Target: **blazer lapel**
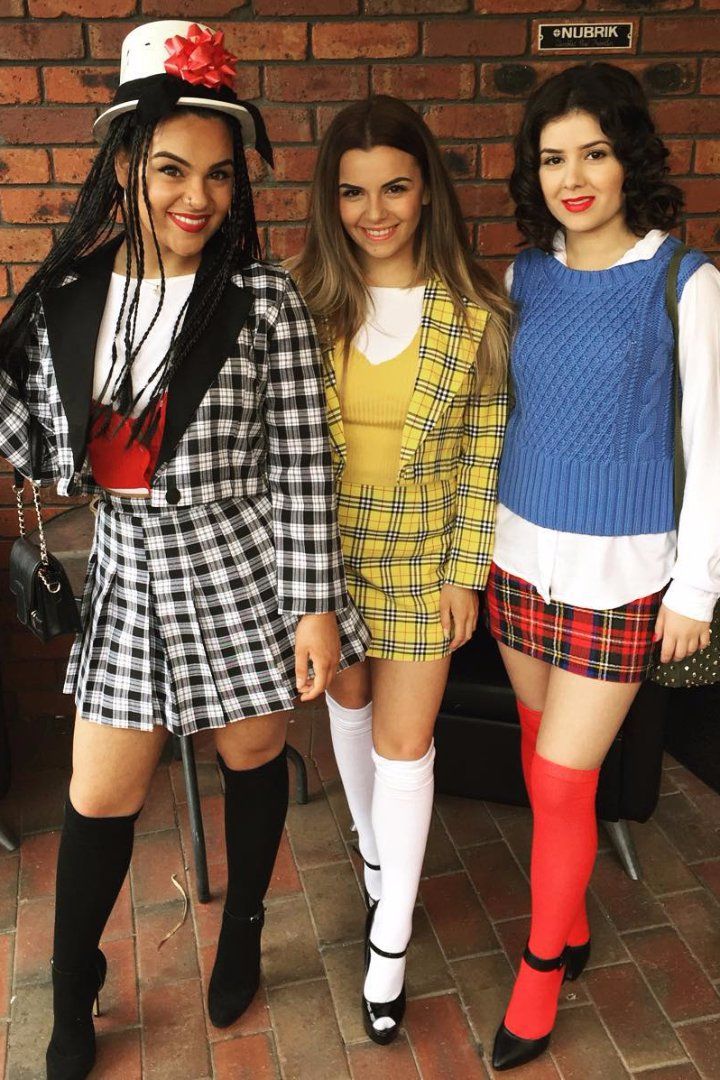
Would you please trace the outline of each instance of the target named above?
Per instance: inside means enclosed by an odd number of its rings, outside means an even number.
[[[208,325],[173,374],[169,383],[164,433],[155,471],[169,460],[194,417],[205,394],[236,345],[239,333],[251,310],[253,299],[252,291],[229,281],[226,286]],[[206,300],[198,288],[196,278],[190,298],[186,318],[190,318]]]
[[[116,251],[122,241],[120,237],[103,246],[78,264],[76,280],[43,293],[41,298],[50,347],[51,357],[59,394],[68,424],[68,439],[73,455],[75,472],[80,469],[84,461],[93,385],[94,362],[97,339],[105,305]]]
[[[344,467],[347,452],[343,426],[341,408],[337,386],[337,381],[334,363],[334,351],[330,349],[323,353],[325,391],[330,442],[341,462],[341,467]]]
[[[475,361],[478,341],[459,320],[455,312],[452,300],[440,281],[431,281],[426,285],[422,309],[418,372],[402,435],[400,459],[402,465],[410,462],[429,433],[460,389]]]

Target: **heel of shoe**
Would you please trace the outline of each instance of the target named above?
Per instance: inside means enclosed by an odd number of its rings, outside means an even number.
[[[98,948],[95,962],[84,971],[78,972],[61,971],[51,961],[54,1004],[54,1022],[53,1033],[46,1052],[46,1080],[85,1080],[94,1067],[96,1054],[95,1034],[92,1020],[93,1014],[99,1015],[99,993],[105,981],[107,964],[104,954]]]
[[[582,974],[588,962],[591,951],[591,942],[589,939],[586,943],[576,946],[566,946],[565,952],[566,968],[563,981],[573,982]]]
[[[242,917],[236,916],[225,909],[215,962],[208,987],[208,1015],[213,1026],[220,1029],[232,1026],[247,1009],[256,995],[260,982],[260,949],[265,910],[261,904],[260,910],[254,915]],[[229,961],[225,952],[233,955],[234,963]]]
[[[404,980],[400,993],[396,998],[388,1002],[380,1003],[370,1002],[363,994],[362,1001],[363,1024],[368,1037],[378,1045],[388,1045],[396,1039],[406,1010],[406,995]],[[366,951],[365,974],[367,974],[371,952],[389,959],[401,959],[406,956],[407,948],[401,952],[393,953],[382,950],[371,942],[368,935]],[[393,1025],[389,1028],[378,1030],[375,1026],[376,1021],[387,1017],[393,1021]]]

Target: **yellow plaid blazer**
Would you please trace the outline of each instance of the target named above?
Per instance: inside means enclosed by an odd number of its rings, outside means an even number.
[[[476,392],[476,354],[489,313],[469,303],[469,328],[456,315],[451,297],[441,282],[435,279],[425,286],[421,322],[418,373],[402,435],[398,485],[421,485],[440,480],[454,480],[456,491],[455,515],[450,548],[445,562],[444,581],[464,587],[480,589],[485,586],[493,549],[497,498],[497,476],[507,414],[507,392],[490,395]],[[346,447],[332,349],[325,354],[325,383],[329,430],[336,483],[341,483],[346,457]]]

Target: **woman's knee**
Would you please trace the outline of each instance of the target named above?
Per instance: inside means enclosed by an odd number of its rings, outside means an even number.
[[[408,733],[376,732],[374,736],[374,746],[377,753],[381,756],[390,760],[403,761],[417,761],[424,757],[428,752],[432,744],[432,735]]]
[[[215,738],[216,750],[227,768],[238,771],[258,768],[277,757],[282,751],[285,745],[288,720],[292,714],[283,713],[270,716],[241,721],[216,731]]]
[[[358,709],[366,707],[372,701],[372,692],[369,666],[366,661],[352,666],[335,676],[327,692],[330,697],[342,707],[348,709]]]
[[[85,783],[73,774],[70,785],[69,798],[74,809],[81,815],[91,818],[121,817],[134,815],[142,809],[147,797],[147,785],[141,784],[115,785],[111,788],[104,788],[90,782]]]

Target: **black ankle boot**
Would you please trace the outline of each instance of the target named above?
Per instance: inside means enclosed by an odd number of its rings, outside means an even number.
[[[563,981],[574,981],[581,975],[585,968],[589,959],[591,950],[591,943],[590,939],[585,943],[580,945],[574,946],[567,945],[565,951],[566,968]]]
[[[388,1002],[376,1003],[371,1002],[363,996],[362,1001],[363,1020],[366,1033],[374,1042],[380,1045],[387,1045],[393,1042],[397,1036],[406,1008],[406,1000],[405,981],[399,994],[395,999]],[[371,942],[368,937],[366,944],[365,977],[369,967],[371,951],[390,959],[401,959],[407,954],[407,948],[401,952],[391,953],[380,949]],[[394,1022],[392,1027],[380,1030],[375,1028],[375,1021],[383,1018],[389,1018]]]
[[[259,987],[260,971],[261,934],[264,923],[264,906],[253,916],[238,917],[224,910],[216,957],[209,984],[208,999],[208,1010],[211,1023],[218,1028],[228,1027],[238,1019],[249,1007]]]
[[[83,971],[73,972],[60,971],[52,964],[53,1002],[54,1025],[51,1040],[46,1051],[47,1080],[85,1080],[94,1066],[96,1053],[95,1036],[92,1018],[94,1004],[95,1014],[99,1016],[99,992],[104,984],[107,966],[104,954],[98,948],[95,961]]]
[[[494,1069],[501,1071],[517,1067],[532,1061],[543,1053],[548,1047],[552,1031],[537,1039],[521,1038],[510,1031],[503,1022],[497,1030],[493,1049],[492,1064]],[[543,959],[536,956],[526,947],[523,957],[524,962],[536,971],[549,972],[562,968],[565,964],[565,951],[558,957],[550,959]]]

